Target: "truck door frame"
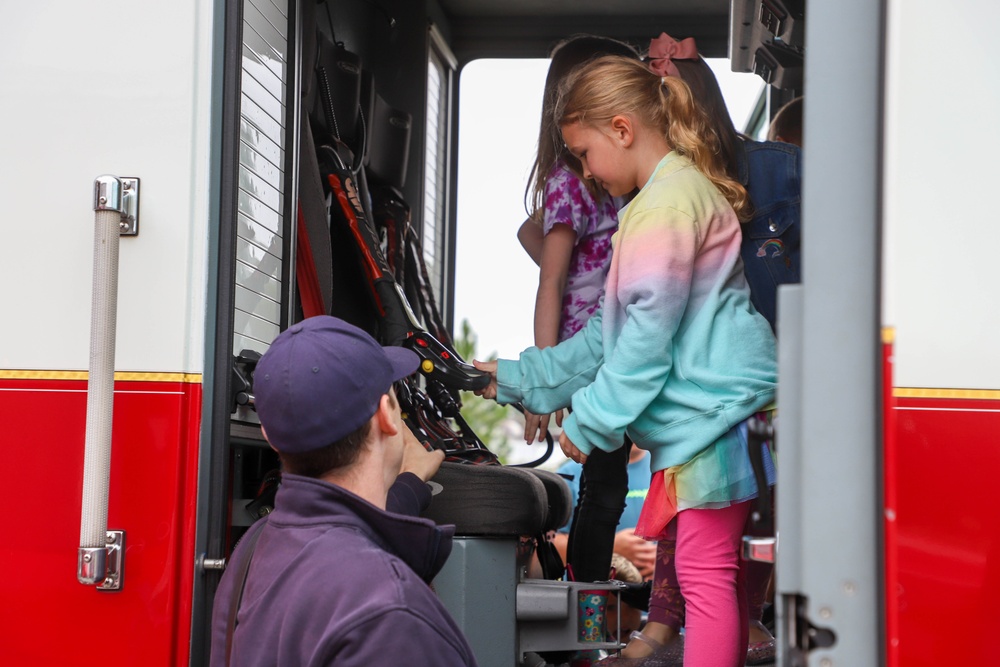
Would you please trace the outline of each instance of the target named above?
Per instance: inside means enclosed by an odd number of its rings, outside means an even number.
[[[808,230],[803,252],[802,287],[783,288],[782,301],[790,318],[780,318],[779,440],[778,527],[780,538],[777,589],[780,596],[779,620],[785,645],[796,598],[804,603],[798,609],[811,624],[832,630],[836,641],[828,648],[813,650],[821,664],[876,665],[885,664],[884,583],[880,321],[880,267],[885,3],[848,0],[835,3],[810,2],[806,34],[803,207],[803,224]],[[781,665],[806,664],[793,661],[787,645],[780,647]]]

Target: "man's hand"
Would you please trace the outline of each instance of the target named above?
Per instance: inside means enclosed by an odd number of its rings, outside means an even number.
[[[490,374],[491,378],[490,384],[482,389],[473,391],[477,395],[489,399],[496,399],[497,393],[497,381],[496,377],[498,365],[498,361],[489,361],[483,362],[474,359],[472,363],[475,368]]]
[[[633,528],[617,531],[614,542],[614,551],[623,556],[635,565],[645,580],[653,577],[657,546],[655,542],[648,541],[636,535]]]
[[[431,479],[437,471],[445,457],[444,452],[440,450],[428,451],[420,442],[408,427],[404,427],[404,443],[403,458],[400,473],[411,472],[425,482]]]

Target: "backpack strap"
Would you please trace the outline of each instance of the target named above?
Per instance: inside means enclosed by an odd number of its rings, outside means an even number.
[[[247,537],[248,541],[246,549],[242,552],[236,573],[236,578],[230,603],[227,624],[225,650],[225,666],[229,667],[231,660],[233,638],[237,621],[237,614],[242,598],[248,572],[257,541],[267,521],[259,521],[255,531]]]

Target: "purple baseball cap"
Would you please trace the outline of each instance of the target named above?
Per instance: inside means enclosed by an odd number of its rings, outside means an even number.
[[[277,336],[255,367],[253,386],[256,410],[270,443],[280,452],[299,453],[314,450],[331,444],[359,428],[375,414],[382,395],[388,392],[392,383],[416,371],[420,360],[415,353],[402,347],[383,347],[364,331],[340,319],[325,315],[308,318],[293,325]]]

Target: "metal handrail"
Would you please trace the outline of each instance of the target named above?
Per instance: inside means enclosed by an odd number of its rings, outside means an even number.
[[[113,411],[119,250],[120,234],[134,234],[136,229],[137,191],[138,180],[102,175],[95,180],[94,191],[95,222],[90,351],[80,539],[77,577],[81,584],[99,586],[105,589],[120,588],[120,562],[123,551],[124,534],[116,531],[109,533],[107,529]]]

